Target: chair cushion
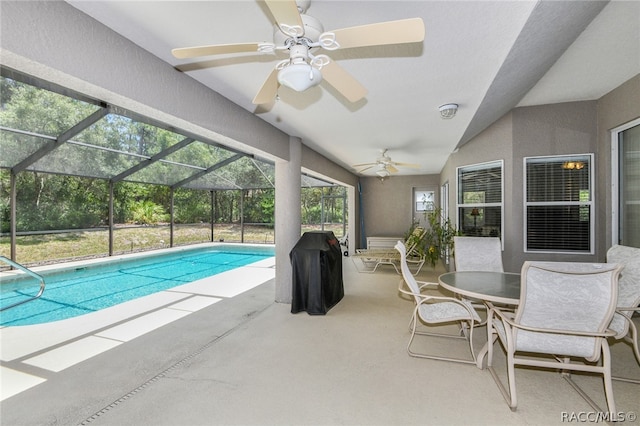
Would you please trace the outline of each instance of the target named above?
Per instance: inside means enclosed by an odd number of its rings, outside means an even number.
[[[471,320],[472,318],[476,321],[480,322],[480,317],[469,302],[461,302],[468,306],[474,317],[470,317],[469,312],[459,304],[454,302],[439,302],[437,303],[424,303],[419,306],[418,313],[421,319],[427,323],[435,323],[450,322],[462,320]]]
[[[545,333],[536,333],[524,330],[516,330],[515,344],[518,351],[543,353],[554,355],[565,355],[581,357],[594,361],[599,358],[598,348],[599,348],[600,339],[587,337],[575,336],[556,335]]]
[[[468,237],[456,236],[454,239],[454,255],[455,267],[457,271],[480,271],[503,272],[502,249],[500,239],[496,237]]]
[[[593,358],[597,342],[595,338],[587,338],[572,336],[566,336],[536,333],[523,330],[514,329],[517,351],[540,353],[544,353],[552,355],[564,355],[569,354],[573,356],[580,356],[586,358]],[[506,343],[506,333],[504,325],[502,321],[498,319],[493,319],[493,326],[501,341]]]
[[[570,262],[529,262],[523,264],[520,302],[514,322],[534,328],[598,333],[605,330],[611,321],[617,300],[617,279],[621,266],[617,264],[605,264]],[[554,333],[535,332],[518,329],[514,331],[514,346],[517,351],[536,352],[551,354],[583,357],[595,361],[600,355],[601,338],[553,334]]]
[[[607,251],[607,262],[612,263],[618,263],[625,266],[619,278],[617,307],[637,307],[640,303],[640,248],[631,247],[619,245],[614,245]],[[618,333],[615,337],[619,339],[627,335],[629,324],[620,314],[616,313],[613,318],[609,327]],[[630,318],[633,312],[627,310],[624,315]]]

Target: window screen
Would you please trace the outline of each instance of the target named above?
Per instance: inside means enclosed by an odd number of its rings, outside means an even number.
[[[593,214],[592,177],[591,171],[593,160],[592,154],[550,157],[537,157],[525,158],[525,233],[525,251],[566,252],[578,252],[591,253],[593,245],[592,218]]]

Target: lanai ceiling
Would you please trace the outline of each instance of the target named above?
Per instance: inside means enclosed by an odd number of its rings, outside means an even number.
[[[419,17],[425,22],[425,42],[339,50],[327,54],[368,90],[366,98],[354,103],[347,101],[325,82],[304,92],[297,92],[281,86],[278,92],[279,101],[257,107],[252,100],[280,57],[248,53],[212,56],[186,60],[175,59],[170,52],[174,48],[213,44],[273,41],[273,16],[262,1],[90,1],[68,0],[71,4],[180,70],[287,133],[301,138],[304,144],[356,173],[350,165],[375,161],[384,147],[394,161],[419,164],[419,169],[401,169],[400,174],[438,174],[451,153],[514,107],[597,99],[640,72],[640,1],[597,2],[593,1],[348,1],[312,0],[307,13],[321,21],[325,30],[330,30],[399,19]],[[448,121],[440,117],[438,106],[448,103],[460,104],[457,115]],[[374,174],[374,168],[364,174]]]

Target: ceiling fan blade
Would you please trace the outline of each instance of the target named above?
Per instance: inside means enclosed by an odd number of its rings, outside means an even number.
[[[359,83],[355,78],[348,73],[334,61],[330,61],[328,64],[322,67],[321,72],[324,79],[347,99],[351,102],[356,102],[365,97],[368,92],[366,88]]]
[[[215,45],[199,46],[173,49],[172,52],[173,56],[180,59],[211,55],[246,52],[258,52],[259,43],[245,43],[229,44]]]
[[[394,166],[390,164],[386,166],[387,171],[389,171],[391,173],[396,173],[400,171]]]
[[[295,0],[264,0],[267,6],[271,12],[277,24],[281,31],[288,35],[293,35],[302,36],[304,33],[304,25],[296,4]],[[296,33],[292,33],[290,32],[295,29]]]
[[[367,170],[371,169],[371,168],[375,166],[373,165],[366,167],[359,171],[358,173],[362,173]]]
[[[353,165],[350,167],[357,168],[357,167],[372,166],[377,165],[376,161],[371,163],[365,163]]]
[[[417,164],[408,163],[394,162],[395,165],[398,166],[412,168],[420,168],[421,166]]]
[[[279,85],[277,77],[278,73],[278,70],[274,68],[267,78],[254,98],[252,103],[257,105],[262,104],[270,103],[276,98],[277,92]]]
[[[424,23],[421,18],[412,18],[408,19],[383,22],[329,31],[335,35],[335,39],[339,44],[341,49],[346,48],[416,42],[424,41],[425,33]]]

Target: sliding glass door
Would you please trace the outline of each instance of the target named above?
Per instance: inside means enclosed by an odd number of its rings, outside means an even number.
[[[612,131],[612,169],[613,173],[612,180],[614,184],[613,199],[614,216],[613,221],[613,243],[640,248],[640,120],[636,120]]]

